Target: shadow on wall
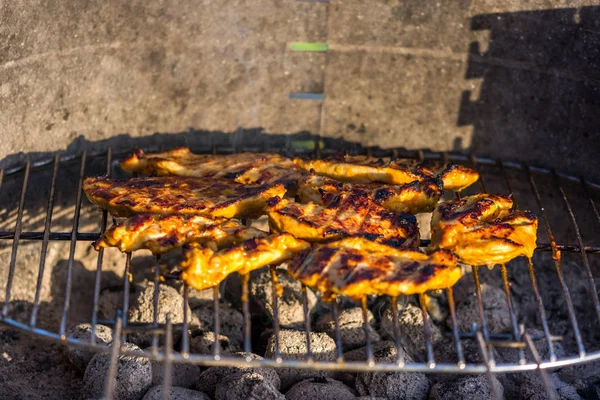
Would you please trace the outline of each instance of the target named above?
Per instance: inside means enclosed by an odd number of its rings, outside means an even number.
[[[475,42],[470,45],[466,79],[483,79],[479,93],[463,92],[457,125],[473,125],[473,140],[470,150],[475,154],[514,159],[517,151],[520,159],[538,165],[550,166],[591,177],[597,181],[600,176],[597,160],[600,146],[600,7],[590,7],[477,15],[472,18],[472,30],[489,30],[488,44]]]

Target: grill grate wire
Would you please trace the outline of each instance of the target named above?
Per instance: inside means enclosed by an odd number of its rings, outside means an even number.
[[[332,362],[314,361],[310,340],[311,325],[306,285],[302,285],[302,301],[306,342],[306,360],[284,360],[281,354],[279,338],[280,334],[276,268],[271,267],[273,313],[274,359],[254,360],[248,356],[245,361],[221,353],[219,341],[220,329],[220,294],[218,286],[213,291],[213,325],[214,343],[211,355],[190,354],[189,345],[189,289],[186,284],[183,289],[184,303],[183,318],[182,335],[180,352],[173,352],[173,325],[169,314],[164,323],[158,321],[159,311],[160,257],[156,257],[154,280],[153,323],[128,323],[127,314],[129,306],[131,270],[131,254],[126,254],[122,304],[113,321],[99,321],[98,317],[102,267],[104,250],[98,252],[95,274],[91,323],[92,338],[90,342],[83,342],[66,336],[66,331],[72,286],[75,249],[78,242],[97,240],[106,229],[108,214],[103,211],[99,232],[78,232],[82,199],[82,185],[87,159],[92,158],[106,158],[106,175],[111,176],[113,156],[111,148],[106,152],[88,156],[85,151],[80,155],[55,156],[52,160],[45,160],[33,163],[28,160],[24,166],[0,171],[0,189],[7,176],[23,172],[23,181],[14,231],[0,231],[0,240],[13,240],[4,303],[0,320],[4,324],[78,347],[111,352],[110,376],[115,376],[118,354],[140,355],[121,348],[127,333],[140,331],[152,334],[151,350],[143,355],[158,360],[165,361],[165,390],[170,386],[172,362],[190,362],[208,365],[230,365],[243,363],[258,365],[282,366],[307,369],[362,371],[407,371],[453,373],[487,373],[496,397],[499,392],[491,378],[493,373],[539,370],[544,384],[550,396],[554,396],[547,371],[551,368],[580,362],[600,359],[600,351],[586,352],[570,292],[565,279],[561,258],[562,252],[580,253],[596,315],[600,322],[600,304],[588,255],[600,253],[600,246],[585,245],[571,205],[559,179],[580,184],[599,225],[600,217],[591,190],[599,190],[599,186],[580,178],[558,173],[552,169],[538,168],[523,164],[443,153],[427,153],[419,151],[411,156],[421,161],[429,158],[469,163],[476,168],[481,165],[499,167],[507,191],[518,205],[506,169],[524,171],[540,212],[548,242],[539,245],[537,251],[551,251],[578,351],[577,357],[557,359],[552,343],[560,338],[551,335],[533,263],[527,263],[537,308],[548,348],[549,360],[542,360],[534,344],[534,338],[517,325],[506,264],[500,266],[507,308],[509,312],[512,332],[508,335],[490,334],[486,322],[478,266],[472,267],[480,322],[469,332],[459,332],[453,288],[446,289],[451,326],[451,333],[455,346],[457,360],[456,364],[438,364],[434,357],[430,323],[424,296],[418,296],[424,323],[427,363],[410,362],[405,364],[398,322],[398,299],[391,298],[394,343],[397,349],[397,361],[393,363],[376,363],[370,338],[366,296],[361,303],[366,344],[366,362],[344,362],[339,316],[340,306],[336,298],[331,303],[338,360]],[[40,297],[49,241],[70,241],[65,294],[58,333],[36,327]],[[32,311],[28,324],[18,322],[8,317],[15,268],[19,243],[26,240],[42,241],[41,252]],[[79,179],[71,232],[51,232],[51,224],[55,200],[57,175],[62,164],[79,161]],[[25,199],[31,170],[52,166],[52,175],[43,232],[23,232],[22,225]],[[577,244],[557,243],[533,174],[543,174],[551,176],[556,190],[561,197],[576,235]],[[242,277],[242,295],[244,351],[251,352],[251,318],[249,300],[250,278],[247,274]],[[492,350],[495,345],[518,348],[518,364],[496,364]],[[471,339],[477,341],[484,364],[467,364],[460,339]],[[95,342],[96,327],[101,322],[114,328],[115,338],[111,347]],[[214,145],[209,147],[213,154],[230,153],[241,149],[221,149]],[[109,378],[106,398],[111,398],[115,383]],[[314,154],[320,157],[325,151],[317,139]],[[486,191],[485,179],[480,175],[479,185],[482,191]],[[165,336],[165,346],[159,350],[159,335]],[[532,354],[531,361],[525,357],[525,348]],[[391,155],[400,156],[400,150],[393,150]],[[421,244],[425,246],[430,242],[424,239]],[[366,153],[374,154],[370,147]]]

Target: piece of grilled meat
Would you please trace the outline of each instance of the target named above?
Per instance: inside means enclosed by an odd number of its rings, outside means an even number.
[[[249,239],[267,236],[266,232],[246,226],[234,220],[220,219],[214,220],[203,216],[187,215],[178,215],[138,214],[115,224],[106,231],[103,236],[93,244],[96,250],[108,247],[115,247],[124,252],[131,252],[141,249],[147,249],[156,255],[166,253],[187,243],[194,242],[217,249],[233,245]]]
[[[461,278],[461,269],[457,264],[457,258],[452,252],[445,250],[437,250],[428,255],[416,250],[401,250],[360,238],[348,238],[342,240],[318,245],[294,258],[287,267],[292,277],[322,292],[327,299],[334,295],[345,295],[356,299],[368,295],[386,295],[393,296],[423,293],[429,290],[449,288]]]
[[[282,184],[274,186],[266,185],[245,185],[234,182],[204,178],[197,178],[167,176],[157,177],[134,178],[127,180],[113,180],[106,177],[91,177],[84,180],[83,188],[86,195],[91,202],[108,211],[115,217],[127,217],[136,213],[201,215],[215,218],[252,217],[261,214],[267,199],[275,196],[282,197],[286,190]]]
[[[303,176],[298,182],[298,194],[302,202],[311,202],[322,205],[329,205],[340,193],[349,193],[355,196],[368,198],[385,208],[394,211],[414,214],[432,211],[443,193],[441,180],[437,178],[421,181],[414,181],[408,184],[391,186],[379,184],[362,184],[344,183],[334,179],[314,174]]]
[[[291,234],[283,233],[281,234],[274,234],[264,238],[255,238],[215,253],[212,249],[202,247],[196,244],[188,245],[185,255],[185,259],[181,265],[183,270],[181,277],[189,285],[198,290],[206,289],[217,285],[233,272],[244,274],[267,265],[277,264],[290,258],[300,252],[310,248],[310,244],[304,241],[296,239]]]
[[[430,249],[444,248],[453,251],[463,263],[476,266],[483,265],[491,266],[505,263],[518,256],[532,257],[536,246],[536,240],[538,221],[536,215],[531,212],[513,210],[513,202],[510,197],[490,194],[481,194],[463,198],[459,200],[451,200],[439,204],[434,211],[431,223],[431,238]]]
[[[341,193],[326,206],[310,203],[305,204],[293,202],[286,199],[273,198],[268,201],[267,212],[271,229],[277,232],[287,232],[301,239],[318,242],[346,237],[359,236],[378,242],[397,247],[416,247],[420,244],[418,227],[414,216],[385,209],[367,198],[348,193]]]
[[[457,192],[462,190],[477,181],[479,175],[476,171],[461,165],[438,163],[430,161],[420,163],[414,160],[386,159],[377,159],[364,156],[344,156],[321,160],[295,158],[294,162],[301,168],[306,171],[314,170],[317,174],[324,175],[341,181],[359,183],[381,182],[393,185],[402,185],[417,181],[422,181],[434,178],[440,178],[443,182],[443,189]]]
[[[193,154],[186,146],[165,152],[153,154],[146,154],[140,149],[135,149],[132,155],[120,163],[125,171],[163,176],[168,175],[209,178],[232,180],[244,184],[275,185],[281,183],[288,187],[293,186],[301,174],[300,169],[294,164],[292,160],[275,153],[240,153],[224,155]]]

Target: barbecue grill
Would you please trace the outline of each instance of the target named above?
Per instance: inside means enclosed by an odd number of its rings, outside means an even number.
[[[111,353],[110,376],[116,377],[118,354],[141,355],[119,347],[130,333],[152,334],[152,347],[143,351],[142,356],[165,363],[165,371],[171,371],[172,363],[193,363],[205,366],[251,365],[316,370],[415,372],[447,374],[487,374],[490,378],[495,373],[538,371],[549,395],[553,393],[548,373],[551,369],[600,359],[600,348],[586,345],[581,329],[581,315],[574,305],[574,297],[582,293],[571,293],[566,275],[573,271],[563,268],[563,258],[577,259],[576,264],[586,277],[589,297],[585,300],[596,316],[595,324],[600,323],[600,305],[593,272],[593,255],[600,253],[600,237],[583,234],[576,218],[584,207],[592,218],[586,225],[600,225],[600,216],[595,202],[600,186],[582,178],[524,164],[458,154],[398,149],[388,150],[352,146],[351,152],[376,156],[394,156],[424,160],[434,159],[464,164],[479,170],[481,177],[469,192],[491,191],[513,195],[517,204],[538,213],[540,224],[536,254],[548,253],[553,261],[553,269],[543,269],[531,262],[496,266],[501,273],[506,305],[510,313],[511,334],[495,334],[489,331],[482,298],[481,266],[472,268],[479,317],[472,321],[472,330],[459,331],[453,289],[445,290],[449,313],[448,334],[453,340],[456,361],[452,363],[436,361],[431,335],[431,321],[424,296],[419,296],[426,347],[425,361],[405,362],[397,323],[398,299],[391,299],[397,362],[380,362],[375,359],[369,335],[366,300],[362,302],[364,322],[366,362],[344,361],[339,321],[340,306],[337,300],[331,304],[334,320],[337,361],[318,361],[311,352],[310,332],[312,328],[307,302],[307,288],[302,285],[306,353],[304,359],[286,359],[280,352],[277,284],[273,280],[272,293],[275,346],[273,357],[259,360],[228,355],[220,349],[219,340],[215,340],[211,354],[196,354],[190,350],[189,324],[190,318],[188,308],[184,306],[182,323],[174,324],[168,316],[165,323],[158,322],[159,287],[164,284],[159,260],[146,267],[153,270],[154,288],[154,321],[146,323],[129,322],[127,318],[131,280],[131,254],[123,254],[124,271],[122,282],[123,296],[112,320],[101,320],[98,313],[103,268],[104,248],[97,253],[94,286],[89,288],[93,298],[93,312],[84,320],[92,325],[92,339],[99,323],[114,328],[112,345],[68,336],[69,313],[72,306],[73,274],[76,247],[87,246],[102,235],[109,219],[106,211],[88,211],[81,187],[83,176],[121,174],[118,162],[129,153],[113,153],[110,148],[101,154],[57,155],[51,159],[33,162],[0,171],[0,191],[19,187],[15,210],[7,210],[12,227],[0,231],[0,240],[11,245],[9,273],[6,281],[4,303],[0,317],[0,323],[70,346]],[[70,242],[66,286],[53,289],[62,292],[64,300],[60,307],[60,325],[53,327],[39,326],[40,297],[49,245],[60,240]],[[10,304],[13,293],[19,289],[14,283],[16,261],[23,242],[41,241],[39,264],[33,306],[26,320],[12,315]],[[554,344],[563,340],[563,336],[554,335],[548,319],[539,282],[540,274],[556,274],[564,301],[564,311],[576,350],[574,354],[556,355]],[[515,311],[510,276],[529,274],[529,289],[533,294],[542,336],[528,334]],[[24,213],[32,178],[43,175],[50,177],[43,230],[25,230]],[[292,140],[283,151],[289,155],[324,157],[337,151],[328,141],[316,139],[313,146],[295,146]],[[252,352],[252,332],[249,299],[249,279],[242,279],[241,298],[244,321],[242,328],[244,352]],[[233,148],[208,144],[190,149],[197,153],[228,154],[239,151],[282,151],[281,147],[267,145],[263,148]],[[462,345],[465,340],[471,340],[478,346],[483,363],[466,363]],[[61,192],[59,174],[66,169],[79,171],[69,178],[79,186],[75,193]],[[221,294],[219,288],[214,288],[213,303],[214,337],[218,339],[220,331],[219,311]],[[54,231],[53,214],[58,208],[67,209],[73,214],[60,217],[71,224],[71,229]],[[518,354],[517,362],[502,362],[495,359],[493,348],[513,348]],[[554,233],[553,225],[558,220],[564,221],[561,230],[572,232],[573,241],[564,241]],[[101,229],[91,232],[80,232],[81,217],[95,222]],[[539,354],[535,341],[545,341],[549,350],[544,357]],[[116,380],[108,378],[106,392],[109,398]],[[186,305],[189,301],[189,289],[184,286],[183,295]],[[164,386],[169,388],[171,374],[166,372]],[[177,352],[172,345],[180,336],[180,348]],[[548,192],[553,206],[546,206]],[[275,269],[271,268],[272,280],[276,279]],[[66,199],[62,204],[57,204],[57,198]],[[429,240],[422,240],[422,246],[426,246]]]

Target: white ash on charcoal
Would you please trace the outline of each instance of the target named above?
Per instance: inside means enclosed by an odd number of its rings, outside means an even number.
[[[190,351],[195,354],[212,354],[215,341],[215,336],[213,331],[207,331],[197,330],[192,332],[190,339]],[[219,349],[221,354],[229,354],[241,351],[241,347],[237,342],[233,342],[226,336],[219,334]]]
[[[197,391],[181,387],[171,387],[170,389],[169,396],[170,400],[211,400],[209,396],[204,393]],[[143,400],[163,400],[165,397],[164,387],[162,385],[158,386],[155,386],[150,389],[143,398]]]
[[[83,373],[95,353],[84,349],[73,347],[67,347],[66,350],[68,359]],[[91,325],[86,323],[87,324],[79,324],[70,329],[67,334],[68,337],[80,340],[84,342],[91,342],[92,335],[91,330]],[[101,343],[109,344],[113,341],[112,329],[103,325],[96,325],[96,329],[95,333],[96,343],[102,344]]]
[[[158,310],[157,321],[165,324],[167,315],[170,314],[172,324],[181,324],[184,320],[184,306],[185,302],[183,296],[174,288],[160,283],[158,294]],[[154,317],[154,298],[155,286],[153,282],[149,282],[142,291],[133,297],[128,313],[128,322],[152,322]],[[135,332],[128,335],[128,340],[142,347],[146,347],[152,343],[152,334]],[[194,317],[189,307],[186,303],[189,327],[198,326],[198,321]],[[173,327],[174,342],[181,334],[181,327]]]
[[[339,327],[343,346],[343,351],[348,351],[365,345],[366,341],[366,337],[364,329],[364,321],[361,307],[354,307],[356,308],[345,309],[341,311],[338,317]],[[327,333],[331,338],[335,338],[335,324],[332,312],[321,316],[315,323],[315,330]],[[381,339],[372,326],[374,319],[371,311],[367,310],[369,335],[371,342],[377,342]]]
[[[387,399],[382,397],[366,396],[360,396],[355,398],[358,400],[387,400]]]
[[[100,319],[111,320],[115,319],[115,314],[117,310],[122,309],[123,303],[123,287],[110,287],[103,289],[100,293],[98,303],[98,314]],[[130,299],[142,290],[142,287],[133,286],[130,291]]]
[[[197,379],[195,389],[205,393],[214,398],[217,385],[226,377],[237,374],[241,372],[246,373],[250,373],[262,376],[264,382],[265,382],[277,390],[280,388],[280,379],[274,368],[270,367],[236,366],[229,367],[211,367],[202,372]],[[261,356],[251,353],[245,353],[241,352],[234,355],[244,359],[248,357],[255,360],[263,360]]]
[[[338,400],[355,399],[356,395],[355,391],[337,380],[326,378],[314,378],[302,381],[294,385],[285,395],[286,400],[304,400],[308,399],[331,400]]]
[[[367,357],[366,346],[360,348],[348,351],[343,354],[344,361],[351,362],[367,362]],[[332,375],[333,378],[342,382],[346,385],[355,389],[356,385],[356,374],[354,373],[339,371],[335,371]],[[395,346],[394,342],[388,341],[379,341],[372,344],[372,352],[374,353],[386,348],[390,346]]]
[[[344,361],[355,362],[367,361],[366,347],[360,347],[362,348],[355,349],[344,353],[343,355]],[[395,346],[394,342],[390,341],[380,341],[372,344],[372,349],[373,353],[378,352],[384,349]]]
[[[279,346],[281,357],[285,360],[305,360],[307,351],[306,340],[306,333],[302,331],[284,329],[279,332]],[[311,352],[315,361],[334,361],[336,358],[336,347],[335,343],[331,337],[324,333],[318,332],[311,332],[310,336]],[[281,381],[281,391],[285,393],[290,387],[299,382],[311,378],[332,376],[331,372],[305,370],[290,368],[278,368],[277,371]],[[274,358],[275,348],[275,338],[273,334],[268,340],[265,358]]]
[[[213,288],[211,288],[199,291],[189,286],[188,291],[189,304],[193,311],[198,307],[205,307],[213,303],[214,292]],[[183,296],[183,289],[181,293]]]
[[[458,364],[458,357],[455,342],[451,339],[445,338],[437,343],[434,349],[434,359],[437,364]],[[477,342],[473,340],[466,339],[460,341],[464,359],[467,364],[479,364],[486,363]],[[456,380],[465,376],[461,374],[432,374],[429,377],[432,384],[449,380]],[[495,347],[491,347],[492,355],[497,362],[498,359],[498,354]],[[505,380],[499,376],[497,377],[503,385]]]
[[[356,389],[361,396],[383,397],[392,400],[401,400],[426,399],[428,395],[430,384],[426,375],[421,373],[413,373],[399,372],[395,373],[385,372],[362,372],[357,374],[356,383]],[[376,362],[382,362],[393,363],[397,362],[398,354],[395,345],[390,345],[374,352],[374,358]],[[412,359],[404,351],[403,362],[412,362]]]
[[[293,279],[284,267],[278,267],[276,271],[278,282],[276,286],[279,323],[282,328],[292,328],[299,329],[303,327],[304,323],[303,299],[301,283]],[[254,272],[251,276],[250,295],[250,309],[253,315],[265,316],[266,324],[272,324],[274,317],[273,284],[270,268],[264,268]],[[318,300],[317,297],[312,290],[307,288],[307,303],[309,312],[313,309]]]
[[[320,300],[314,307],[310,312],[310,321],[317,321],[323,317],[323,316],[331,314],[333,311],[333,303],[326,301]],[[339,310],[343,310],[361,307],[361,303],[350,298],[345,296],[338,296],[337,299]]]
[[[600,362],[578,364],[561,369],[558,373],[560,378],[565,382],[571,385],[585,398],[600,398]]]
[[[445,338],[434,346],[434,356],[436,363],[453,364],[458,363],[458,356],[455,342],[449,338]],[[465,362],[469,364],[480,364],[485,362],[478,344],[475,340],[466,339],[460,341],[462,351]],[[498,361],[499,357],[497,349],[492,346],[492,352],[495,360]]]
[[[229,341],[230,351],[237,351],[234,349],[240,349],[244,342],[243,331],[244,319],[242,313],[224,302],[220,302],[219,307],[220,335],[227,337]],[[214,331],[214,309],[212,300],[203,303],[192,310],[199,321],[200,329],[205,332]]]
[[[510,332],[512,328],[509,310],[508,310],[504,291],[496,287],[486,284],[481,284],[484,313],[489,333],[505,333]],[[480,324],[478,304],[478,300],[475,293],[474,287],[472,291],[456,304],[456,317],[459,330],[463,332],[470,332],[474,322]],[[447,326],[452,327],[452,321],[448,317]],[[515,309],[518,304],[514,304]]]
[[[487,375],[481,373],[480,375],[464,376],[455,379],[443,381],[433,385],[429,394],[429,400],[453,400],[457,399],[466,400],[470,400],[489,399],[493,398],[493,390]],[[503,398],[503,387],[497,379],[493,376],[493,385],[495,385],[501,398]]]
[[[551,398],[548,394],[539,373],[536,377],[532,377],[523,382],[520,388],[520,399],[525,400],[546,400]],[[549,375],[552,388],[560,400],[580,400],[584,398],[578,393],[576,388],[563,381],[556,372]],[[589,397],[593,399],[598,397]]]
[[[426,345],[423,314],[420,308],[409,303],[405,307],[398,309],[398,324],[401,343],[403,347],[413,359],[421,361],[426,359]],[[383,335],[390,340],[394,340],[394,322],[391,307],[386,309],[382,317],[381,326],[381,330]],[[429,322],[430,332],[430,340],[434,346],[442,340],[442,335],[437,325],[430,320]]]
[[[216,386],[214,390],[216,400],[242,400],[246,399],[265,400],[278,400],[286,398],[270,381],[262,374],[250,371],[240,371],[224,377]]]
[[[136,400],[141,399],[152,384],[152,369],[150,361],[146,358],[122,354],[118,356],[114,398],[118,400]],[[90,398],[98,398],[103,397],[109,373],[111,353],[97,353],[90,361],[86,369],[83,381],[83,393]],[[122,343],[122,350],[132,351],[141,353],[143,351],[139,347],[131,343]]]
[[[266,380],[263,375],[256,373],[245,371],[229,375],[223,378],[217,385],[215,395],[215,400],[282,400],[286,397]]]
[[[201,371],[199,366],[197,365],[186,363],[173,363],[171,367],[171,383],[173,387],[189,388],[193,387],[195,384]],[[152,385],[155,386],[162,385],[165,379],[164,361],[157,361],[151,360],[152,374]],[[152,348],[147,348],[146,351],[150,352]],[[164,351],[162,347],[157,350],[160,351]]]
[[[545,338],[543,331],[533,328],[526,328],[525,332],[529,334],[534,339],[533,343],[538,353],[543,361],[549,361],[550,356],[549,351],[549,347]],[[536,371],[524,371],[517,374],[508,374],[499,378],[505,386],[520,386],[525,380],[539,378],[539,373]],[[496,363],[518,363],[519,359],[518,350],[505,347],[497,347]],[[564,358],[566,354],[561,343],[557,341],[553,341],[552,346],[557,358]],[[525,355],[529,361],[533,360],[529,350],[525,348]]]

